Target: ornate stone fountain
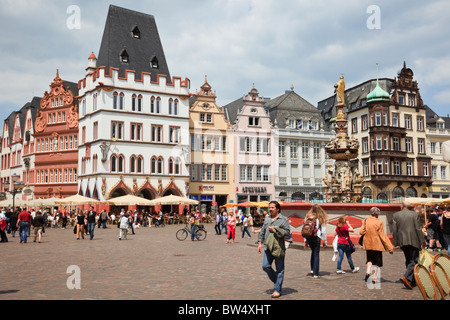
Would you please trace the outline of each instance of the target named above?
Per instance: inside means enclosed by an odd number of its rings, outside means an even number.
[[[334,165],[329,164],[326,175],[324,179],[325,195],[327,202],[340,202],[344,203],[361,202],[362,198],[362,191],[364,182],[358,170],[357,161],[350,161],[358,157],[359,141],[353,137],[349,138],[347,132],[348,122],[345,115],[344,110],[346,108],[344,96],[345,84],[343,75],[335,85],[336,99],[336,114],[335,126],[336,134],[325,147],[326,151],[330,158],[335,160]]]

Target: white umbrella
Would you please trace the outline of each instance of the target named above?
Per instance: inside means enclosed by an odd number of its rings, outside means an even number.
[[[101,202],[100,201],[87,197],[80,195],[76,194],[76,195],[71,196],[54,201],[57,204],[79,205],[84,204],[98,204]]]
[[[183,197],[173,195],[169,195],[164,197],[163,197],[152,200],[151,201],[152,205],[167,205],[186,204],[198,204],[198,201]]]
[[[122,196],[113,198],[112,198],[105,201],[105,203],[116,205],[151,205],[151,200],[141,197],[135,196],[130,194]]]
[[[56,205],[56,201],[58,201],[62,199],[60,198],[53,197],[51,198],[30,200],[28,203],[29,206],[52,206]]]

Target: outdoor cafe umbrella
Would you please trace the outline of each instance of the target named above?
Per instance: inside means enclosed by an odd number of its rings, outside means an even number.
[[[56,204],[79,205],[86,204],[98,204],[101,202],[100,201],[87,197],[77,194],[75,194],[75,195],[60,199],[55,201]]]
[[[227,203],[227,204],[220,206],[223,207],[228,208],[232,207],[236,207],[240,205],[237,203]]]
[[[39,207],[40,206],[46,207],[47,206],[52,206],[56,205],[56,201],[61,200],[61,198],[51,197],[53,198],[38,199],[30,200],[28,203],[29,206]]]
[[[123,196],[112,198],[105,201],[105,203],[115,205],[145,205],[147,206],[152,205],[151,200],[141,197],[129,194]]]
[[[198,204],[198,201],[187,198],[174,195],[168,195],[168,196],[157,198],[150,201],[152,203],[149,205],[169,205],[186,204],[190,204],[194,205]]]

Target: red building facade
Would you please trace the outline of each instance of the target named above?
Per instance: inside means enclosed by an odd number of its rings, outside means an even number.
[[[77,194],[78,143],[78,102],[76,98],[78,93],[77,84],[63,81],[59,76],[58,70],[56,76],[50,86],[50,92],[45,92],[44,96],[41,101],[40,108],[37,112],[36,116],[34,137],[35,145],[35,186],[34,190],[35,198],[65,197]]]

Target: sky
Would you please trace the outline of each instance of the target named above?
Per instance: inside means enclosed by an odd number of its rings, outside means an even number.
[[[98,55],[108,9],[110,4],[154,15],[171,75],[191,79],[191,94],[198,90],[207,76],[208,82],[216,92],[218,105],[223,106],[247,94],[254,85],[262,97],[276,98],[293,86],[295,92],[316,106],[318,102],[333,95],[334,85],[343,74],[347,88],[377,77],[395,78],[405,62],[413,71],[424,103],[443,117],[450,113],[450,17],[450,1],[398,0],[394,1],[356,0],[337,1],[327,0],[143,0],[104,1],[66,0],[0,0],[0,118],[5,119],[13,112],[19,110],[35,96],[42,97],[55,77],[57,68],[63,80],[77,82],[84,77],[89,55],[93,52]]]

